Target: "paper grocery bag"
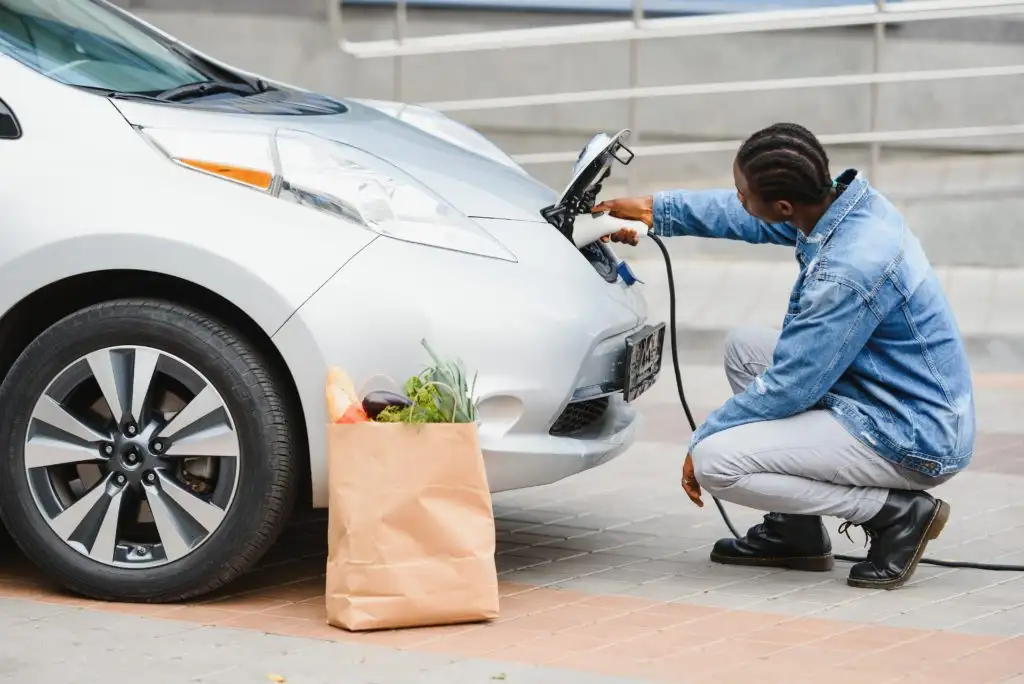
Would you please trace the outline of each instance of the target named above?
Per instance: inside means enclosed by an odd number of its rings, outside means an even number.
[[[486,620],[498,617],[499,601],[495,560],[495,532],[491,498],[474,424],[365,423],[328,425],[329,469],[329,550],[326,580],[327,623],[353,631],[451,624]]]

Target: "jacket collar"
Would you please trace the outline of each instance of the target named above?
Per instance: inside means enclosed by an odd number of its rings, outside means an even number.
[[[802,243],[804,251],[813,258],[823,244],[827,242],[837,227],[856,206],[861,202],[868,192],[869,186],[866,180],[860,176],[858,170],[852,168],[844,171],[836,180],[836,184],[842,192],[819,220],[810,234],[806,236],[798,231],[798,243]]]

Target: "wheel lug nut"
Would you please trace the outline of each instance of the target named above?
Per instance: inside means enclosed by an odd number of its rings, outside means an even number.
[[[145,480],[147,483],[152,484],[156,482],[156,477],[154,473],[152,472],[148,472],[145,476]]]
[[[109,455],[107,456],[112,455],[114,451],[114,447],[110,444],[105,444],[102,450],[104,454]]]
[[[135,435],[137,432],[137,427],[133,424],[129,424],[126,429],[127,433],[130,435]]]
[[[122,474],[118,473],[115,477],[115,481],[117,485],[124,485],[126,482],[126,477]]]
[[[164,447],[162,442],[158,440],[152,443],[151,448],[152,452],[158,453],[162,451]]]

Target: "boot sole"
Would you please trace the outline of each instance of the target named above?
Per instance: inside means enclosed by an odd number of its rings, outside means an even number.
[[[950,505],[939,498],[931,519],[911,559],[902,574],[895,578],[886,580],[867,580],[848,578],[847,582],[850,587],[893,590],[902,586],[910,579],[917,567],[929,541],[937,539],[943,530],[948,520],[951,509]]]
[[[712,552],[709,557],[713,562],[725,565],[783,568],[787,569],[811,572],[828,572],[834,568],[834,557],[830,554],[824,556],[775,558],[762,557],[742,558],[718,555]]]

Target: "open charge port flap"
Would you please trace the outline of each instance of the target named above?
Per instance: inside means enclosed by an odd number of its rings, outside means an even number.
[[[628,166],[635,154],[624,145],[632,132],[625,128],[614,136],[609,136],[603,133],[597,134],[584,146],[573,167],[573,176],[557,203],[544,208],[540,212],[544,219],[551,224],[568,239],[575,244],[574,236],[575,218],[580,215],[589,214],[595,204],[603,182],[611,174],[611,168],[615,162]]]

